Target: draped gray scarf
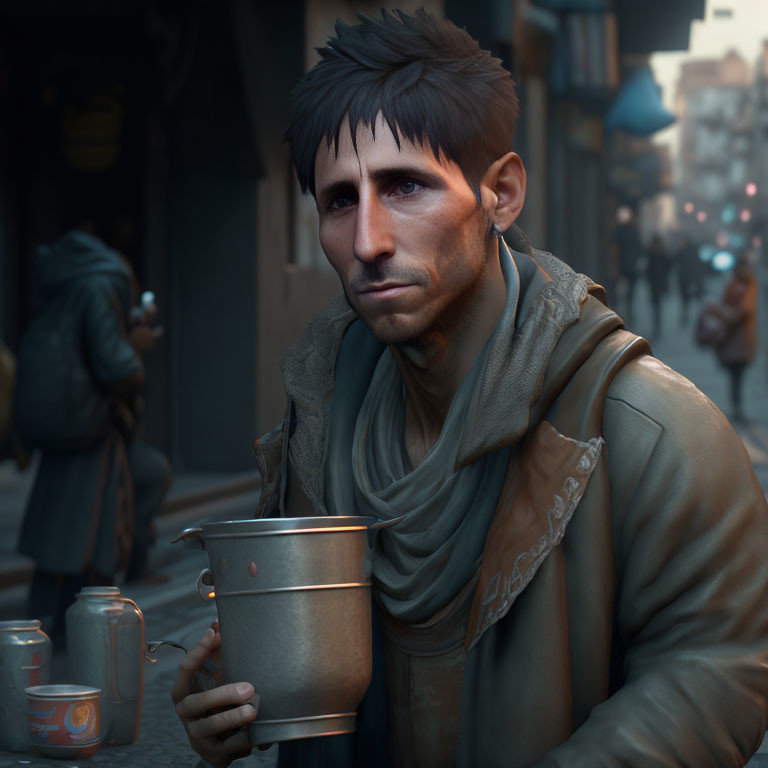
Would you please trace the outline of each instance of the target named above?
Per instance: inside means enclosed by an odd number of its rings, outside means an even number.
[[[401,518],[393,527],[378,531],[372,551],[372,571],[377,599],[388,614],[409,624],[424,622],[446,606],[474,576],[478,570],[486,536],[496,508],[510,456],[511,447],[490,454],[456,471],[458,452],[469,426],[467,414],[476,410],[480,381],[497,340],[511,338],[514,328],[520,284],[516,266],[505,247],[499,255],[507,289],[507,298],[503,313],[493,333],[487,338],[455,395],[439,437],[417,468],[411,468],[404,445],[405,397],[400,375],[389,348],[381,355],[356,420],[352,449],[352,474],[354,493],[360,513],[386,520]]]

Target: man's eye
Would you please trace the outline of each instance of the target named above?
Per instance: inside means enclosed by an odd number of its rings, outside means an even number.
[[[397,194],[404,195],[409,195],[413,194],[423,187],[417,181],[410,179],[399,181],[395,187]]]
[[[340,210],[347,207],[352,204],[351,198],[340,196],[332,199],[329,203],[328,208],[331,210]]]

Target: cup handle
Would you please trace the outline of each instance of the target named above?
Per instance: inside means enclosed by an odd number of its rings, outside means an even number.
[[[214,599],[215,595],[213,576],[209,568],[205,568],[200,573],[197,578],[196,586],[199,597],[205,602],[209,602]]]

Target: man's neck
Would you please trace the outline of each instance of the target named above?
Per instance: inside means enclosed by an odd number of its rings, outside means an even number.
[[[455,395],[481,347],[498,323],[507,300],[507,289],[498,256],[498,242],[494,240],[493,247],[496,255],[489,256],[488,266],[474,290],[461,307],[452,308],[451,324],[441,329],[431,330],[412,343],[390,347],[401,375],[406,392],[405,447],[412,467],[417,467],[438,438]]]

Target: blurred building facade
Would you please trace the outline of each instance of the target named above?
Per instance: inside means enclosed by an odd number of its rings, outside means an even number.
[[[681,227],[706,248],[701,254],[706,257],[722,247],[734,252],[761,246],[768,235],[768,219],[765,212],[768,201],[768,56],[768,40],[757,60],[751,63],[732,50],[720,59],[700,59],[687,62],[681,68],[677,91],[677,111],[681,119],[676,217]]]
[[[338,282],[318,247],[314,201],[300,195],[282,139],[293,83],[317,60],[313,48],[324,43],[337,16],[354,23],[356,12],[378,13],[381,0],[181,1],[84,0],[4,2],[0,17],[0,337],[15,350],[31,312],[33,249],[60,236],[69,196],[84,191],[119,215],[126,233],[125,248],[145,288],[155,291],[167,336],[148,359],[146,436],[167,451],[178,469],[233,470],[250,468],[252,440],[281,419],[284,405],[279,357],[317,310],[339,291]],[[652,51],[686,49],[691,19],[703,17],[704,0],[634,2],[625,0],[433,0],[398,5],[408,11],[421,6],[462,26],[504,62],[517,82],[522,111],[515,142],[529,173],[528,200],[520,222],[535,246],[547,249],[598,280],[609,281],[611,268],[607,247],[617,204],[631,195],[638,202],[664,186],[665,161],[652,159],[644,138],[606,129],[605,121],[622,86]]]
[[[484,37],[473,27],[471,13],[461,17],[446,4],[449,17],[463,25],[497,55],[511,53],[508,64],[516,81],[521,102],[521,118],[515,144],[526,166],[529,180],[527,200],[520,223],[536,246],[550,250],[577,269],[605,284],[610,290],[616,276],[616,260],[611,244],[617,207],[628,204],[637,211],[672,186],[672,167],[668,149],[651,144],[650,135],[665,124],[660,94],[648,67],[651,52],[688,49],[691,21],[704,15],[704,0],[656,1],[640,4],[625,0],[515,0],[509,36]]]
[[[752,163],[753,83],[752,66],[735,51],[730,51],[722,59],[702,59],[685,62],[681,68],[676,97],[680,119],[678,210],[682,228],[700,240],[714,241],[722,228],[733,225],[740,215],[746,201],[746,186],[754,169]]]

